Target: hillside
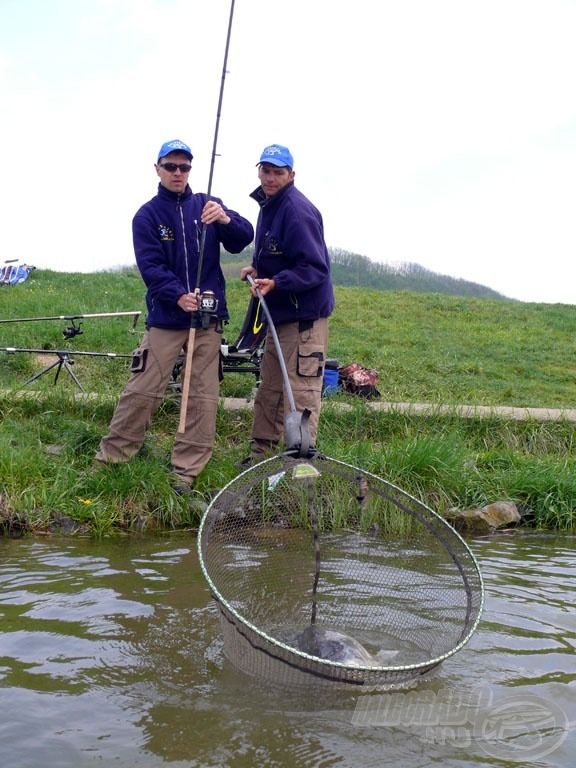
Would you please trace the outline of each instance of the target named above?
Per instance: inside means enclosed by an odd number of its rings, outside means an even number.
[[[414,263],[385,264],[371,261],[367,257],[340,249],[329,248],[332,267],[332,276],[335,286],[362,287],[385,291],[409,291],[419,293],[440,293],[449,295],[496,299],[506,299],[506,297],[490,288],[476,283],[436,273]],[[243,252],[241,262],[237,256],[222,252],[222,263],[227,277],[238,277],[240,267],[248,263],[252,257],[253,248],[249,247]]]

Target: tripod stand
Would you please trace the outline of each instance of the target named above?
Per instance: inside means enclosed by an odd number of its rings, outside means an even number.
[[[120,358],[131,358],[130,354],[122,354],[102,352],[92,352],[61,350],[51,350],[50,354],[56,355],[58,359],[20,385],[25,386],[33,382],[51,370],[56,369],[54,384],[57,383],[61,369],[65,369],[81,392],[85,391],[71,368],[74,363],[73,355],[79,355],[93,357]],[[132,333],[135,333],[136,324],[141,313],[137,312],[114,312],[91,314],[54,316],[50,317],[18,318],[0,319],[0,323],[8,323],[34,321],[61,320],[72,320],[72,325],[65,328],[62,334],[65,340],[69,340],[84,332],[74,321],[85,318],[104,318],[126,316],[133,316]],[[38,349],[10,347],[0,347],[0,352],[6,352],[10,354],[21,353],[46,354],[47,348]]]
[[[82,393],[84,390],[75,374],[70,367],[75,363],[72,355],[77,356],[102,357],[110,359],[129,359],[133,356],[130,354],[121,354],[109,352],[94,352],[80,351],[58,350],[52,350],[48,353],[56,355],[58,359],[24,382],[21,386],[26,386],[56,367],[56,372],[54,384],[56,384],[62,368],[66,370]],[[10,354],[19,353],[23,353],[46,354],[47,349],[39,349],[8,347],[0,347],[0,352],[6,352]]]
[[[84,392],[83,388],[71,368],[74,363],[74,360],[67,351],[56,351],[55,354],[57,355],[58,359],[24,382],[22,386],[28,385],[53,369],[56,368],[54,384],[56,384],[62,368],[66,370],[81,392]]]

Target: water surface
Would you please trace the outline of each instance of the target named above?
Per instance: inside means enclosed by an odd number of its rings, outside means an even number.
[[[442,664],[435,675],[409,691],[319,691],[314,688],[285,690],[234,669],[223,653],[218,613],[201,574],[193,534],[175,534],[101,541],[50,538],[0,541],[0,754],[5,768],[81,768],[91,766],[199,768],[203,767],[368,768],[385,765],[462,767],[527,765],[568,767],[574,765],[576,714],[576,614],[572,587],[576,562],[574,537],[517,533],[470,541],[486,582],[486,605],[480,625],[468,645]],[[409,694],[420,709],[418,717],[406,707]],[[422,706],[431,701],[426,724]]]

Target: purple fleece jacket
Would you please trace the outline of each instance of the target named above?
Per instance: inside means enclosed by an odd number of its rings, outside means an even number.
[[[257,225],[253,263],[259,278],[274,278],[276,289],[266,295],[266,302],[274,325],[302,320],[314,320],[331,315],[335,305],[334,293],[330,273],[330,258],[324,238],[323,221],[320,212],[291,182],[271,198],[266,198],[260,186],[250,196],[258,202],[261,208]]]
[[[197,286],[199,255],[202,232],[201,212],[208,198],[205,193],[194,194],[189,186],[181,193],[174,193],[159,184],[157,195],[141,207],[134,217],[132,225],[136,262],[146,287],[147,326],[170,329],[191,328],[191,314],[178,308],[177,301],[182,294],[193,291]],[[214,290],[218,304],[217,317],[223,320],[228,318],[225,290],[225,281],[220,265],[220,244],[230,253],[239,253],[252,242],[254,231],[251,223],[234,211],[226,208],[220,199],[213,197],[224,209],[231,220],[227,225],[213,224],[207,225],[199,287],[201,292]],[[200,325],[200,316],[192,323],[192,327]]]

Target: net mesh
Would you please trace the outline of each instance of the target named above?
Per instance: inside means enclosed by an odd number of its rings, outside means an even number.
[[[239,475],[215,497],[200,523],[198,546],[201,566],[219,610],[225,651],[230,661],[245,672],[288,684],[307,684],[312,680],[330,685],[385,684],[401,683],[426,674],[467,643],[479,620],[483,605],[483,582],[474,556],[458,533],[431,509],[393,484],[349,465],[320,455],[305,459],[281,455],[260,463]]]

